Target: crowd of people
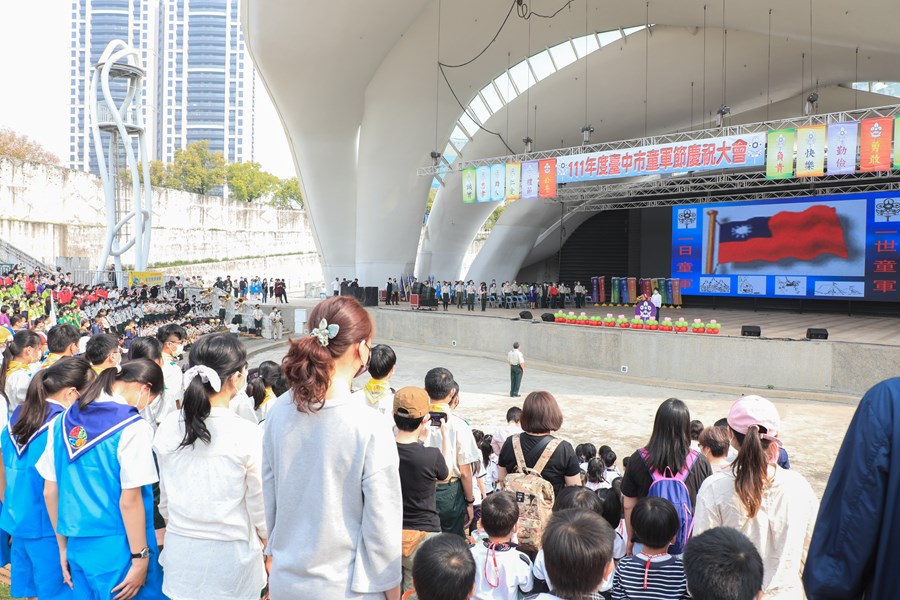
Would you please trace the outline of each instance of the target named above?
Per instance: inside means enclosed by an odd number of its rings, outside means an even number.
[[[575,281],[572,285],[562,282],[548,282],[520,283],[516,281],[505,281],[499,284],[494,279],[489,283],[484,281],[477,283],[473,280],[444,281],[440,280],[430,280],[421,282],[428,289],[433,291],[439,305],[443,305],[445,311],[453,304],[460,310],[465,306],[470,311],[475,311],[478,305],[484,312],[489,305],[504,308],[563,309],[567,307],[582,308],[590,301],[592,292],[581,281]],[[395,280],[389,278],[387,286],[386,304],[397,304],[398,288]]]
[[[806,596],[812,599],[890,598],[897,583],[889,556],[893,510],[887,477],[898,467],[889,457],[892,426],[886,406],[897,402],[900,383],[883,383],[863,399],[847,438],[872,450],[843,449],[822,508],[805,477],[790,468],[777,407],[760,395],[736,398],[721,421],[707,427],[692,418],[687,403],[671,397],[660,404],[646,443],[620,459],[613,447],[588,441],[575,445],[558,436],[564,414],[551,392],[533,391],[506,412],[506,424],[482,432],[459,414],[462,391],[452,372],[440,365],[424,373],[421,386],[391,388],[398,357],[388,345],[376,343],[373,319],[353,297],[326,299],[310,311],[311,332],[293,340],[281,364],[266,361],[251,370],[243,343],[229,333],[209,333],[192,340],[179,324],[163,324],[153,336],[135,337],[124,355],[114,334],[94,333],[81,352],[77,328],[67,323],[51,327],[46,340],[30,329],[17,330],[5,344],[0,384],[9,412],[2,439],[0,529],[12,542],[0,544],[0,562],[10,561],[13,596],[47,598],[365,598],[459,600],[465,598],[565,600],[606,599],[790,600]],[[848,518],[841,494],[850,480],[870,502]],[[368,370],[369,379],[355,391],[353,382]]]

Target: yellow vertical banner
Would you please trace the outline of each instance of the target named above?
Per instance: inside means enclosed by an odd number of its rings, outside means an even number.
[[[766,178],[771,179],[782,179],[794,177],[794,145],[796,130],[792,128],[788,129],[774,130],[769,132],[767,138],[766,165]]]
[[[462,171],[462,180],[463,202],[466,203],[476,203],[476,168],[467,168]]]
[[[506,201],[513,201],[519,199],[521,196],[521,163],[519,162],[506,163]]]
[[[797,158],[796,173],[798,177],[813,177],[824,176],[825,169],[826,124],[799,127],[797,131]]]

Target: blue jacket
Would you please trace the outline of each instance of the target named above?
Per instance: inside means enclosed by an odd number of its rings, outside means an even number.
[[[900,538],[900,455],[893,455],[900,451],[900,378],[894,378],[875,385],[864,395],[850,424],[835,463],[822,501],[803,576],[804,585],[809,600],[892,600],[898,597],[900,578],[896,551]]]

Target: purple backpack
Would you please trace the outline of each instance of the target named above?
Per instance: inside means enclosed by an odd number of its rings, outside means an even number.
[[[684,465],[679,473],[673,474],[668,467],[661,473],[652,468],[646,448],[641,448],[639,452],[652,478],[652,483],[649,489],[648,496],[654,496],[666,499],[674,506],[679,517],[679,527],[674,544],[669,547],[669,554],[678,555],[682,554],[693,529],[693,508],[688,490],[685,482],[699,455],[696,450],[691,450],[687,456]]]

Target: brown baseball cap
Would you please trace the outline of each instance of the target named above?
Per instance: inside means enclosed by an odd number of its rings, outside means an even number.
[[[429,411],[430,399],[425,389],[417,387],[409,386],[397,390],[394,395],[393,414],[401,417],[415,419],[425,417]]]

